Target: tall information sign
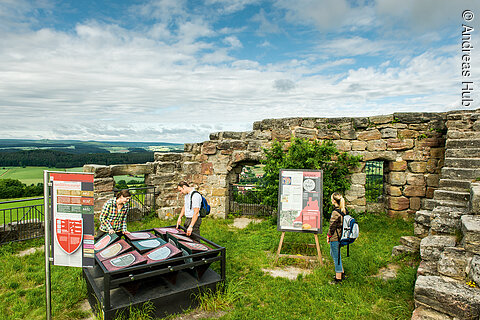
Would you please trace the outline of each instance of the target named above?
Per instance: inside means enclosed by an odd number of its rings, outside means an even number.
[[[278,222],[277,230],[281,231],[308,232],[317,234],[322,233],[323,191],[323,172],[319,170],[287,169],[280,170],[279,183]]]
[[[45,239],[45,259],[46,291],[46,319],[51,320],[51,287],[50,264],[75,267],[94,267],[95,262],[94,254],[94,173],[80,173],[52,172],[44,170]]]
[[[52,185],[52,253],[54,265],[70,266],[75,267],[94,267],[94,207],[93,174],[77,173],[57,173],[53,172],[49,174]]]

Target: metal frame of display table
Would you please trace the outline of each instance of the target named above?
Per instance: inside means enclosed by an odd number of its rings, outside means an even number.
[[[115,271],[109,272],[97,258],[95,268],[83,268],[83,274],[87,284],[88,298],[91,307],[97,312],[102,311],[106,320],[113,319],[118,312],[128,312],[130,307],[140,306],[149,301],[153,303],[157,316],[164,316],[169,314],[181,312],[194,304],[195,296],[207,290],[215,291],[218,284],[225,281],[226,249],[196,234],[192,234],[193,240],[201,240],[212,248],[212,250],[174,258],[150,264],[143,264]],[[210,264],[220,261],[220,274],[209,268]],[[154,229],[140,230],[148,232]]]

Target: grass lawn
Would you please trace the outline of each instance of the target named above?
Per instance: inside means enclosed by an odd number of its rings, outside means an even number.
[[[273,264],[281,233],[276,230],[276,226],[270,218],[241,230],[232,227],[233,219],[219,220],[207,218],[202,224],[202,235],[218,244],[226,247],[227,257],[226,273],[227,277],[225,293],[203,296],[201,307],[209,311],[222,310],[227,312],[219,319],[410,319],[413,308],[413,291],[418,259],[409,257],[397,258],[392,261],[391,254],[392,247],[398,244],[400,236],[413,234],[412,222],[389,218],[384,215],[358,215],[361,236],[350,248],[350,257],[342,257],[348,278],[340,285],[330,285],[334,272],[324,233],[319,236],[322,252],[327,262],[324,266],[297,259],[281,258],[277,266]],[[0,315],[1,319],[45,319],[44,297],[44,252],[39,252],[23,257],[18,257],[14,254],[26,248],[42,245],[42,240],[31,240],[23,243],[9,244],[0,247],[0,271],[3,277],[0,286]],[[54,319],[80,319],[89,315],[78,307],[86,298],[86,286],[81,275],[81,269],[54,266],[52,270],[52,306]],[[287,233],[282,253],[315,255],[315,250],[304,246],[314,240],[312,234]],[[264,273],[262,268],[294,266],[311,269],[311,274],[292,280],[273,277]],[[391,262],[401,265],[397,278],[388,281],[371,277]],[[130,231],[175,224],[174,220],[166,221],[153,218],[147,221],[129,224]],[[134,319],[145,319],[138,316]]]
[[[83,167],[71,168],[59,168],[37,167],[0,167],[0,179],[14,179],[19,180],[27,185],[35,184],[39,183],[43,183],[43,170],[56,171],[79,172],[83,172]]]

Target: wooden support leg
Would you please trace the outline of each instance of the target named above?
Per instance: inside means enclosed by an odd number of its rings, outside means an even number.
[[[316,247],[317,249],[318,258],[320,265],[324,266],[323,265],[323,261],[320,248],[319,244],[318,235],[316,234],[314,234]]]
[[[280,255],[281,249],[283,244],[285,233],[286,232],[282,232],[281,238],[279,244],[276,256],[274,263],[275,264],[276,264]]]

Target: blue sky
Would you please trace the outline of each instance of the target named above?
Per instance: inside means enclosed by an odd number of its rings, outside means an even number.
[[[368,116],[398,112],[440,112],[458,109],[476,109],[480,100],[480,1],[468,0],[263,0],[103,0],[37,0],[0,0],[0,117],[2,121],[0,137],[5,138],[193,142],[206,141],[212,131],[251,131],[253,122],[268,118],[301,117],[347,117]],[[467,79],[461,76],[461,41],[462,23],[472,27],[471,76]],[[463,80],[474,81],[473,104],[465,108],[461,102],[461,84]],[[465,22],[461,13],[468,8],[477,16],[471,21]]]

